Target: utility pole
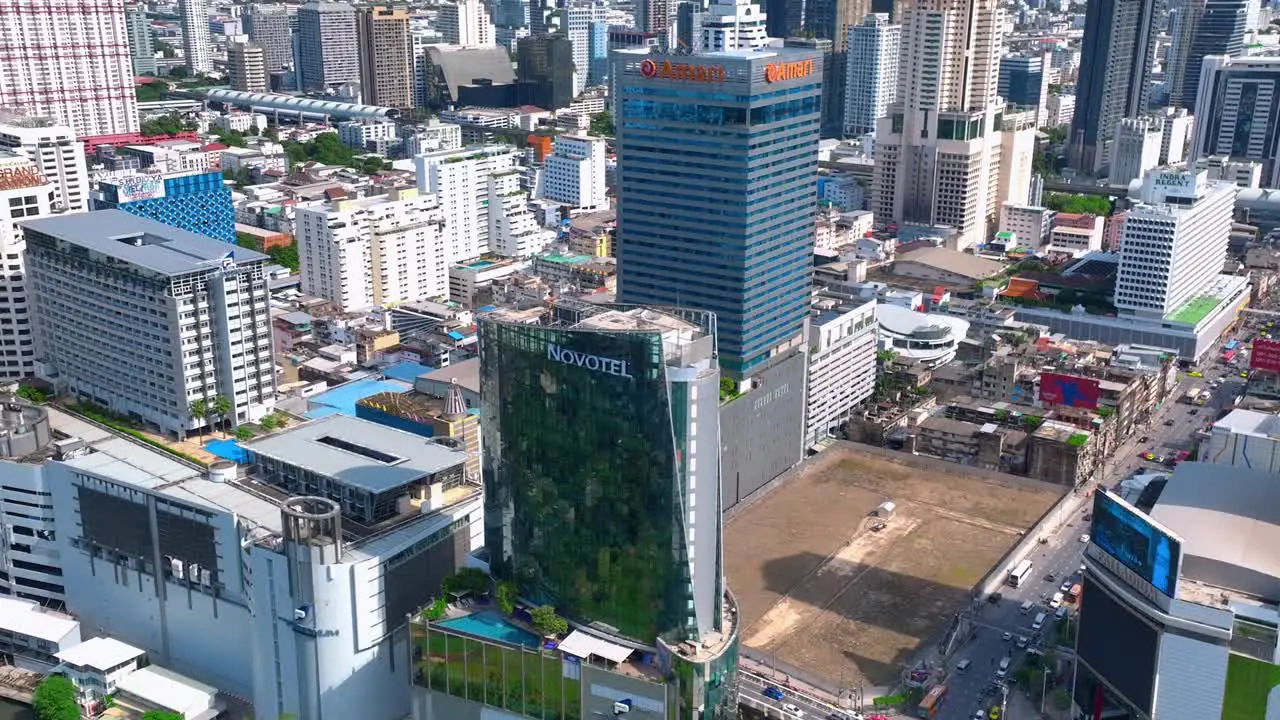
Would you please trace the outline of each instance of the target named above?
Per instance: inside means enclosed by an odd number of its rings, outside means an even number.
[[[1040,675],[1040,714],[1044,715],[1044,696],[1048,693],[1049,683],[1049,674],[1046,669],[1042,669]]]

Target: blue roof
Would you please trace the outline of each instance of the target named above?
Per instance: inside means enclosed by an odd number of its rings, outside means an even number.
[[[466,337],[463,334],[457,331],[450,331],[448,334],[449,337],[455,340],[462,340]]]
[[[359,400],[383,392],[406,392],[412,389],[412,384],[397,380],[382,380],[371,377],[350,382],[315,396],[309,399],[310,410],[305,414],[308,419],[317,419],[335,414],[340,414],[355,417],[356,413],[355,406]]]
[[[477,312],[483,312],[485,313],[497,311],[497,307],[493,305],[487,305],[481,307],[477,309]]]
[[[405,361],[389,366],[383,370],[383,375],[389,379],[405,381],[411,383],[420,375],[430,372],[436,368],[412,362]]]

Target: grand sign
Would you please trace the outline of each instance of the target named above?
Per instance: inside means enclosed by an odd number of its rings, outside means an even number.
[[[626,378],[632,378],[629,362],[621,360],[594,355],[563,348],[550,342],[547,346],[547,359],[553,361],[594,371]]]
[[[771,63],[765,67],[765,78],[767,82],[772,83],[781,81],[801,79],[812,74],[815,66],[814,61],[810,60],[782,63]]]
[[[712,82],[721,83],[726,81],[726,69],[722,66],[713,66],[695,65],[684,63],[672,63],[669,59],[665,59],[660,62],[652,59],[646,59],[641,62],[640,69],[641,75],[648,78],[665,79],[698,82]]]

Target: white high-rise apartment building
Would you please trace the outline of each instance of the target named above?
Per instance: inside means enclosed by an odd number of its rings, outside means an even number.
[[[343,312],[356,312],[403,302],[448,296],[448,263],[442,233],[444,220],[435,197],[412,189],[399,189],[385,196],[334,201],[296,209],[295,216],[303,292],[329,300]]]
[[[492,47],[495,43],[494,25],[487,9],[481,0],[459,0],[443,4],[438,8],[437,27],[446,43],[466,47]]]
[[[54,212],[56,187],[41,175],[38,168],[30,159],[12,151],[0,150],[0,258],[6,266],[5,272],[0,274],[0,296],[3,300],[6,315],[0,318],[0,379],[15,380],[35,375],[35,347],[30,323],[15,323],[29,318],[30,304],[26,285],[25,266],[25,240],[18,223],[24,220],[50,216]]]
[[[1132,181],[1143,178],[1147,171],[1159,165],[1161,148],[1164,136],[1162,125],[1158,119],[1146,118],[1125,118],[1119,122],[1115,131],[1111,162],[1108,182],[1112,187],[1127,188]]]
[[[80,212],[88,209],[89,193],[89,180],[83,144],[77,140],[76,134],[71,128],[48,117],[30,117],[0,112],[0,147],[24,155],[36,164],[42,176],[53,184],[55,189],[54,208],[70,212]]]
[[[853,409],[870,397],[874,389],[877,341],[876,301],[871,301],[851,307],[820,299],[807,320],[810,350],[809,360],[805,439],[806,447],[818,443],[849,420]]]
[[[544,199],[572,208],[574,212],[589,212],[608,209],[610,202],[607,195],[606,174],[608,151],[605,139],[583,135],[561,135],[556,137],[552,153],[545,158],[538,199]]]
[[[62,393],[91,399],[117,413],[135,416],[167,433],[182,436],[208,422],[191,416],[191,402],[226,397],[234,407],[225,419],[231,423],[256,422],[272,410],[275,394],[269,303],[264,269],[270,259],[265,255],[118,210],[103,210],[35,220],[24,223],[28,285],[38,358],[57,372],[51,377]]]
[[[1159,160],[1158,164],[1162,166],[1179,164],[1187,161],[1187,154],[1191,144],[1195,125],[1193,116],[1184,108],[1165,107],[1154,114],[1160,120],[1162,128],[1162,140]]]
[[[1141,317],[1164,318],[1207,288],[1222,271],[1232,224],[1234,203],[1238,188],[1230,182],[1210,181],[1206,171],[1183,172],[1153,170],[1146,175],[1136,204],[1127,212],[1121,236],[1121,260],[1115,288],[1114,303],[1117,308]]]
[[[846,89],[843,122],[846,135],[860,135],[875,132],[877,119],[887,116],[888,108],[897,100],[898,84],[898,65],[901,42],[902,26],[891,24],[889,14],[874,14],[866,17],[861,24],[850,28],[848,39],[848,51],[845,76]]]
[[[183,36],[184,57],[187,69],[192,76],[210,73],[213,69],[212,44],[209,28],[209,9],[207,0],[179,0],[179,11]]]
[[[414,158],[419,191],[434,194],[439,201],[441,213],[448,220],[444,229],[444,242],[449,263],[475,258],[489,251],[488,180],[489,175],[517,169],[518,152],[510,146],[493,145],[421,154]]]
[[[572,44],[572,53],[576,71],[574,77],[574,97],[578,95],[587,84],[591,62],[591,31],[593,24],[606,21],[608,13],[608,7],[593,1],[569,6],[564,10],[567,27],[566,33]]]
[[[0,0],[0,97],[0,107],[13,108],[30,115],[49,116],[72,128],[78,137],[136,132],[140,129],[124,3],[117,0],[92,0],[83,3],[66,0]]]
[[[241,42],[232,42],[227,45],[228,72],[232,89],[245,92],[266,93],[268,89],[268,79],[263,48],[253,43]]]
[[[718,0],[712,2],[702,18],[702,52],[711,52],[731,50],[758,49],[768,46],[769,42],[766,26],[767,16],[758,5],[748,0]]]
[[[899,99],[877,125],[872,209],[879,225],[908,223],[952,228],[950,248],[962,250],[986,241],[1001,203],[1008,200],[1024,202],[1031,169],[1002,167],[1003,148],[1024,148],[1025,142],[1003,138],[1002,128],[997,126],[1002,109],[997,91],[1004,16],[998,0],[923,0],[905,10],[899,66]],[[1030,155],[1019,150],[1009,162],[1030,163]],[[1033,135],[1033,127],[1004,131]]]
[[[487,183],[489,251],[500,255],[510,257],[527,257],[539,253],[556,239],[555,231],[544,228],[539,224],[537,216],[529,207],[529,196],[520,188],[520,175],[517,170],[489,175]]]

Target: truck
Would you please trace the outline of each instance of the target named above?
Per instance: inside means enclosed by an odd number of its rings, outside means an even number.
[[[1202,387],[1198,385],[1191,388],[1184,397],[1185,401],[1190,404],[1194,404],[1200,396],[1202,392]]]

